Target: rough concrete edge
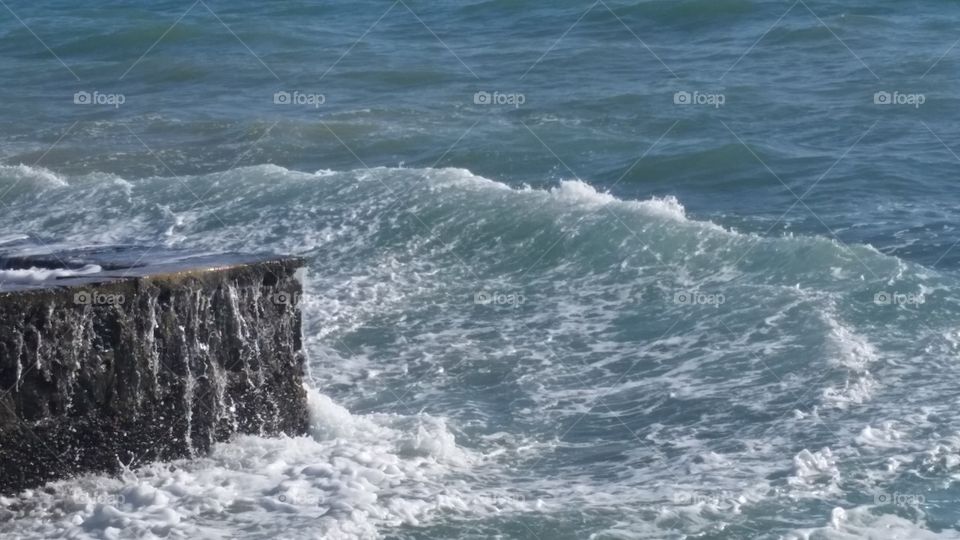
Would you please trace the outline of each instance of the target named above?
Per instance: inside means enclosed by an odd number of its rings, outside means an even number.
[[[161,282],[173,282],[192,277],[203,279],[211,274],[219,275],[223,272],[231,273],[238,272],[253,266],[264,266],[268,268],[275,266],[285,267],[293,270],[294,277],[303,283],[301,271],[304,270],[307,262],[305,258],[297,256],[271,256],[267,258],[236,263],[204,266],[154,274],[140,275],[107,275],[85,279],[81,281],[68,283],[53,281],[47,286],[36,287],[4,291],[0,291],[0,302],[9,297],[22,297],[26,295],[46,295],[67,293],[87,286],[106,287],[144,281]]]

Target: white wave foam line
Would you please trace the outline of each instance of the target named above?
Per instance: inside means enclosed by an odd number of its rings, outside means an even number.
[[[675,196],[667,196],[662,198],[656,197],[640,201],[620,199],[609,193],[599,191],[590,184],[579,179],[561,181],[559,185],[548,190],[535,189],[528,186],[520,189],[515,189],[501,182],[473,174],[470,170],[459,168],[410,170],[434,182],[438,181],[463,188],[484,189],[492,189],[500,191],[510,191],[526,195],[544,195],[557,202],[595,209],[608,205],[618,205],[637,210],[647,215],[665,218],[678,222],[696,224],[731,234],[739,234],[708,221],[699,221],[688,219],[685,209]],[[387,174],[398,169],[378,168],[377,172]]]
[[[97,273],[102,271],[101,267],[97,265],[87,265],[78,269],[50,269],[34,267],[24,269],[0,270],[0,284],[5,283],[39,283],[60,278],[85,275]]]
[[[24,234],[9,234],[5,235],[0,235],[0,245],[8,244],[25,240],[29,239],[29,236]]]
[[[525,508],[525,503],[508,495],[477,491],[470,471],[485,458],[459,448],[443,420],[425,415],[409,416],[381,415],[355,416],[318,392],[310,390],[312,425],[310,437],[269,439],[244,435],[228,444],[218,444],[208,458],[151,464],[116,478],[93,475],[51,484],[44,489],[26,492],[15,498],[0,498],[0,537],[36,538],[63,537],[79,539],[148,538],[376,538],[401,525],[420,526],[442,511],[481,516]]]
[[[562,181],[559,187],[551,189],[550,192],[557,200],[580,203],[589,206],[599,206],[613,204],[623,204],[633,208],[645,211],[646,213],[678,221],[690,221],[686,214],[686,210],[674,196],[669,196],[661,198],[654,197],[650,199],[641,201],[624,201],[608,193],[599,192],[591,185],[579,180]]]
[[[828,404],[840,408],[844,408],[851,404],[860,404],[870,399],[877,383],[869,371],[869,366],[877,360],[879,356],[875,347],[864,337],[856,333],[840,322],[827,311],[823,312],[822,316],[827,326],[827,351],[830,356],[829,361],[837,366],[848,370],[849,376],[841,388],[828,388],[824,390],[823,397]]]
[[[708,220],[696,220],[688,217],[685,208],[675,196],[655,197],[644,200],[623,200],[609,193],[599,191],[590,184],[579,179],[561,181],[559,186],[545,190],[532,188],[528,186],[521,189],[515,189],[503,183],[477,175],[466,169],[454,168],[413,170],[429,180],[443,182],[463,188],[505,190],[517,193],[545,196],[559,203],[593,209],[609,206],[627,208],[649,216],[667,219],[674,223],[686,224],[733,237],[746,237],[757,241],[766,239],[757,233],[741,233]],[[847,252],[850,248],[832,238],[814,236],[810,237],[788,235],[788,238],[815,243],[822,243]],[[868,244],[856,245],[884,259],[893,259],[901,272],[909,266],[899,258],[887,255]],[[380,173],[389,173],[401,169],[379,168]]]
[[[591,208],[597,208],[608,205],[619,205],[639,211],[647,215],[665,218],[677,222],[694,223],[727,233],[733,233],[714,223],[707,221],[695,221],[688,218],[685,209],[676,197],[668,196],[661,198],[655,197],[645,200],[637,201],[620,199],[611,194],[598,191],[591,185],[580,180],[567,180],[561,182],[559,186],[551,189],[547,192],[553,199],[559,202],[576,204]]]
[[[311,185],[321,183],[325,185],[337,182],[338,177],[348,178],[351,189],[362,183],[370,183],[380,195],[385,193],[384,185],[393,187],[399,181],[415,184],[397,191],[404,194],[414,194],[417,181],[421,182],[428,191],[432,191],[454,188],[459,191],[473,191],[492,195],[498,193],[549,200],[568,210],[582,209],[595,210],[607,206],[629,209],[644,215],[668,220],[672,223],[683,224],[732,236],[761,238],[753,233],[739,233],[707,220],[696,220],[689,218],[683,205],[673,196],[643,200],[623,200],[609,193],[602,192],[580,179],[562,181],[558,186],[545,190],[526,187],[515,189],[501,182],[476,175],[463,168],[415,169],[379,167],[367,170],[334,171],[323,169],[312,172],[302,172],[271,164],[262,164],[197,176],[185,176],[186,182],[209,181],[212,193],[223,192],[228,189],[244,191],[266,183],[270,189],[292,183],[300,184],[309,191]],[[0,174],[4,169],[43,178],[58,185],[66,185],[66,181],[43,168],[0,166]],[[170,179],[158,176],[135,181],[136,186],[169,183]],[[92,173],[77,180],[84,184],[89,183],[89,178],[102,173]],[[816,238],[811,241],[834,242],[829,239]],[[77,231],[77,236],[98,231]],[[215,208],[219,214],[232,208]],[[145,241],[157,241],[155,237]],[[123,190],[130,192],[127,185]]]
[[[67,181],[59,175],[43,167],[20,164],[15,166],[7,165],[0,165],[0,178],[10,178],[14,182],[31,181],[34,183],[46,186],[59,187],[64,187],[69,185]]]

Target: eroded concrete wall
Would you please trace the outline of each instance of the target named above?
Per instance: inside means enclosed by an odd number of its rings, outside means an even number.
[[[161,274],[119,278],[92,277],[75,284],[0,293],[0,493],[11,493],[55,479],[90,471],[112,471],[150,461],[194,456],[236,433],[301,435],[307,429],[306,395],[303,386],[305,361],[301,340],[301,315],[297,304],[303,287],[295,275],[302,262],[297,259],[277,259],[165,271]]]

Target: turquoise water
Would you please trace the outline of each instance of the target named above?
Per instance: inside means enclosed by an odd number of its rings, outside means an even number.
[[[0,534],[13,537],[412,538],[958,538],[960,418],[956,411],[960,333],[958,194],[957,6],[949,3],[711,2],[408,2],[254,3],[8,3],[0,14],[0,57],[8,83],[0,86],[0,243],[116,243],[301,254],[311,262],[304,304],[314,417],[310,437],[276,440],[246,437],[219,446],[210,458],[140,465],[119,478],[87,476],[0,501]]]

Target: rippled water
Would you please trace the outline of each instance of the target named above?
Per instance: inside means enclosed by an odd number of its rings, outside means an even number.
[[[0,23],[0,56],[9,84],[0,85],[0,242],[122,243],[301,254],[310,261],[305,308],[313,417],[310,437],[275,440],[246,437],[218,446],[210,458],[142,466],[118,479],[92,475],[0,501],[0,534],[14,537],[333,538],[922,538],[959,537],[960,417],[956,412],[960,326],[957,158],[955,4],[722,1],[679,2],[400,2],[127,4],[9,3]]]

